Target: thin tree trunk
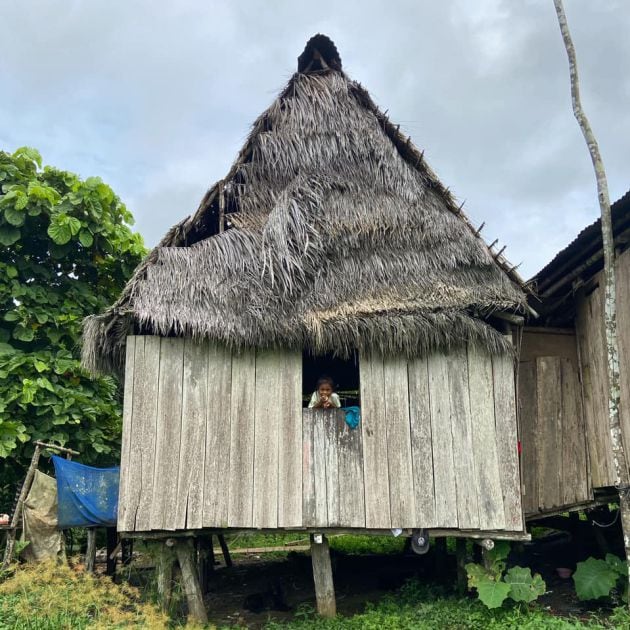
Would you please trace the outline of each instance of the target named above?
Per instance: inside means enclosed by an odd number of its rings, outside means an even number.
[[[581,104],[576,55],[563,6],[562,0],[553,0],[569,62],[573,111],[588,147],[595,172],[601,216],[601,221],[604,261],[605,297],[604,316],[607,358],[609,426],[616,483],[620,499],[620,513],[623,530],[626,559],[630,569],[630,475],[624,450],[619,410],[620,404],[620,382],[616,306],[615,252],[610,203],[606,174],[597,142]]]

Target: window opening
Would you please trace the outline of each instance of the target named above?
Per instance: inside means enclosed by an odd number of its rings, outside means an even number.
[[[316,389],[318,379],[322,376],[329,376],[334,381],[334,391],[338,394],[342,407],[359,406],[360,402],[359,355],[355,352],[347,359],[342,359],[329,354],[314,356],[308,352],[303,352],[303,382],[302,386],[303,396],[303,407],[308,407],[311,396]]]

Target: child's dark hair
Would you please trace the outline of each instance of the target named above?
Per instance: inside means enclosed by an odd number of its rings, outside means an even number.
[[[335,389],[335,385],[333,380],[330,376],[324,375],[323,375],[319,377],[317,381],[316,387],[318,390],[320,386],[324,384],[329,384],[332,390],[334,391]]]

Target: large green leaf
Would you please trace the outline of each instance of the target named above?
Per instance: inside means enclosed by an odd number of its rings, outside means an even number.
[[[577,568],[573,576],[577,594],[579,599],[584,600],[591,600],[609,596],[611,590],[615,587],[619,573],[615,570],[604,560],[592,558],[588,558],[586,561],[577,563]]]
[[[69,242],[72,236],[72,232],[69,225],[66,223],[55,222],[51,222],[48,228],[47,233],[56,245],[64,245]]]
[[[500,607],[508,596],[510,592],[511,587],[510,585],[500,581],[488,580],[483,580],[476,586],[479,598],[488,608],[492,609]]]
[[[12,245],[20,239],[21,233],[19,229],[13,226],[8,225],[0,226],[0,244],[8,247]]]
[[[530,602],[535,600],[546,592],[546,585],[539,573],[532,576],[530,568],[516,566],[509,569],[504,577],[504,581],[510,585],[509,597],[513,600],[519,602]]]
[[[16,204],[16,208],[7,207],[3,215],[8,223],[16,227],[19,227],[23,225],[25,220],[25,213],[22,209],[18,209]]]
[[[79,241],[84,247],[88,248],[92,246],[94,240],[92,235],[89,231],[85,230],[81,230],[79,233]]]
[[[611,569],[618,573],[621,576],[628,576],[628,566],[626,561],[610,553],[605,555],[605,561]]]

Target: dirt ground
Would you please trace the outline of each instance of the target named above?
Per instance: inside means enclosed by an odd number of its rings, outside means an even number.
[[[260,556],[239,554],[234,556],[234,565],[231,569],[220,568],[216,570],[210,584],[210,591],[206,599],[211,621],[218,625],[239,624],[252,628],[260,628],[268,619],[285,620],[293,618],[297,610],[304,605],[314,607],[315,601],[310,557],[303,553],[290,553],[287,558],[268,560]],[[427,578],[430,561],[420,556],[381,555],[332,555],[338,613],[351,615],[363,610],[367,602],[380,600],[385,593],[397,590],[411,577]]]

